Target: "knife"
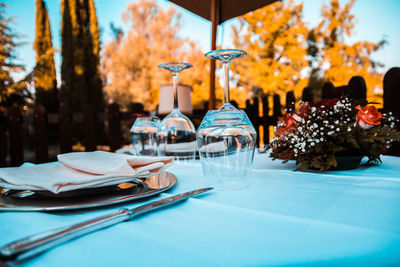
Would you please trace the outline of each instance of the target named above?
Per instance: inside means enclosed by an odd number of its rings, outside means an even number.
[[[122,208],[116,212],[69,226],[52,230],[27,237],[8,244],[0,248],[0,257],[1,257],[7,260],[22,261],[45,251],[64,242],[77,238],[84,235],[116,224],[121,222],[128,221],[139,215],[167,206],[213,189],[212,186],[208,188],[203,188],[169,197],[146,204],[132,209]]]

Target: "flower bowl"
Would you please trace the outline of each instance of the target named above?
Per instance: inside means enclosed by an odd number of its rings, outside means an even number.
[[[390,112],[384,115],[366,101],[352,101],[346,98],[341,99],[326,99],[320,102],[314,103],[303,102],[294,112],[288,112],[280,118],[275,129],[275,135],[270,144],[272,151],[269,155],[274,159],[284,159],[286,163],[289,155],[295,160],[299,170],[316,169],[323,171],[330,170],[347,170],[357,168],[363,156],[368,157],[369,163],[381,163],[380,155],[395,141],[400,141],[400,132],[396,130],[397,119]]]

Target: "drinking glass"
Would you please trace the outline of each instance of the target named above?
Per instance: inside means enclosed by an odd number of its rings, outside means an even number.
[[[184,162],[195,159],[197,147],[196,142],[196,131],[190,119],[180,112],[178,104],[178,95],[177,84],[179,72],[192,66],[191,64],[182,62],[170,62],[161,64],[157,67],[171,71],[173,79],[174,101],[174,107],[171,113],[166,116],[161,122],[158,128],[157,135],[158,151],[160,156],[173,156],[175,161]]]
[[[240,190],[248,187],[247,175],[252,166],[257,134],[254,128],[245,112],[236,108],[230,104],[229,85],[229,62],[237,58],[243,57],[247,52],[235,49],[222,49],[211,51],[204,55],[208,58],[222,61],[225,75],[224,88],[224,104],[217,110],[210,110],[204,118],[197,132],[197,139],[199,151],[203,172],[209,183],[217,190]]]
[[[133,149],[133,154],[139,156],[157,156],[158,152],[157,147],[157,140],[156,135],[160,120],[157,116],[151,116],[149,117],[138,117],[135,121],[130,130],[130,136],[132,141]]]

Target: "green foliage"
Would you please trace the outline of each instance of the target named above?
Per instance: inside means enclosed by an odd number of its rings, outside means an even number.
[[[61,26],[61,37],[62,41],[61,46],[61,54],[62,58],[61,69],[61,79],[62,81],[60,91],[60,101],[65,103],[74,109],[73,102],[73,97],[72,93],[80,89],[76,87],[74,80],[75,75],[74,70],[75,63],[74,60],[74,55],[72,29],[71,13],[70,10],[69,0],[61,0],[61,13],[62,17]]]
[[[62,47],[61,52],[62,56],[61,77],[62,81],[61,94],[61,98],[63,102],[67,102],[74,110],[82,110],[83,106],[88,103],[94,104],[97,110],[102,110],[104,107],[104,102],[102,88],[102,82],[100,77],[99,66],[100,36],[95,8],[93,0],[62,0],[62,5],[61,9],[62,17],[61,33],[62,39]]]
[[[54,58],[54,50],[52,44],[52,38],[48,13],[46,7],[44,0],[36,0],[36,26],[34,46],[36,53],[36,65],[33,72],[36,95],[36,102],[45,106],[48,111],[53,112],[57,111],[58,103],[56,73]]]
[[[17,82],[12,78],[12,74],[20,71],[24,69],[22,65],[16,64],[14,61],[16,57],[16,49],[21,45],[17,41],[19,36],[15,34],[12,28],[12,19],[9,18],[6,13],[6,9],[7,5],[0,2],[0,106],[8,106],[15,102],[22,102],[25,88],[23,82]]]

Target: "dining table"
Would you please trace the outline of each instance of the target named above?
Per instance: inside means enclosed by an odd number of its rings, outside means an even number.
[[[321,172],[314,170],[304,172],[297,170],[294,160],[283,164],[281,160],[272,160],[267,153],[256,153],[252,169],[248,177],[248,189],[224,191],[212,190],[187,200],[133,219],[83,236],[57,246],[20,264],[25,266],[255,266],[299,265],[314,266],[328,265],[359,266],[400,266],[400,157],[382,156],[382,165],[366,166],[365,161],[355,170]],[[174,164],[167,170],[176,175],[178,181],[174,187],[155,196],[114,205],[67,211],[35,212],[0,211],[0,247],[30,235],[73,224],[107,214],[122,208],[133,208],[161,198],[207,186],[199,159],[190,162]]]

